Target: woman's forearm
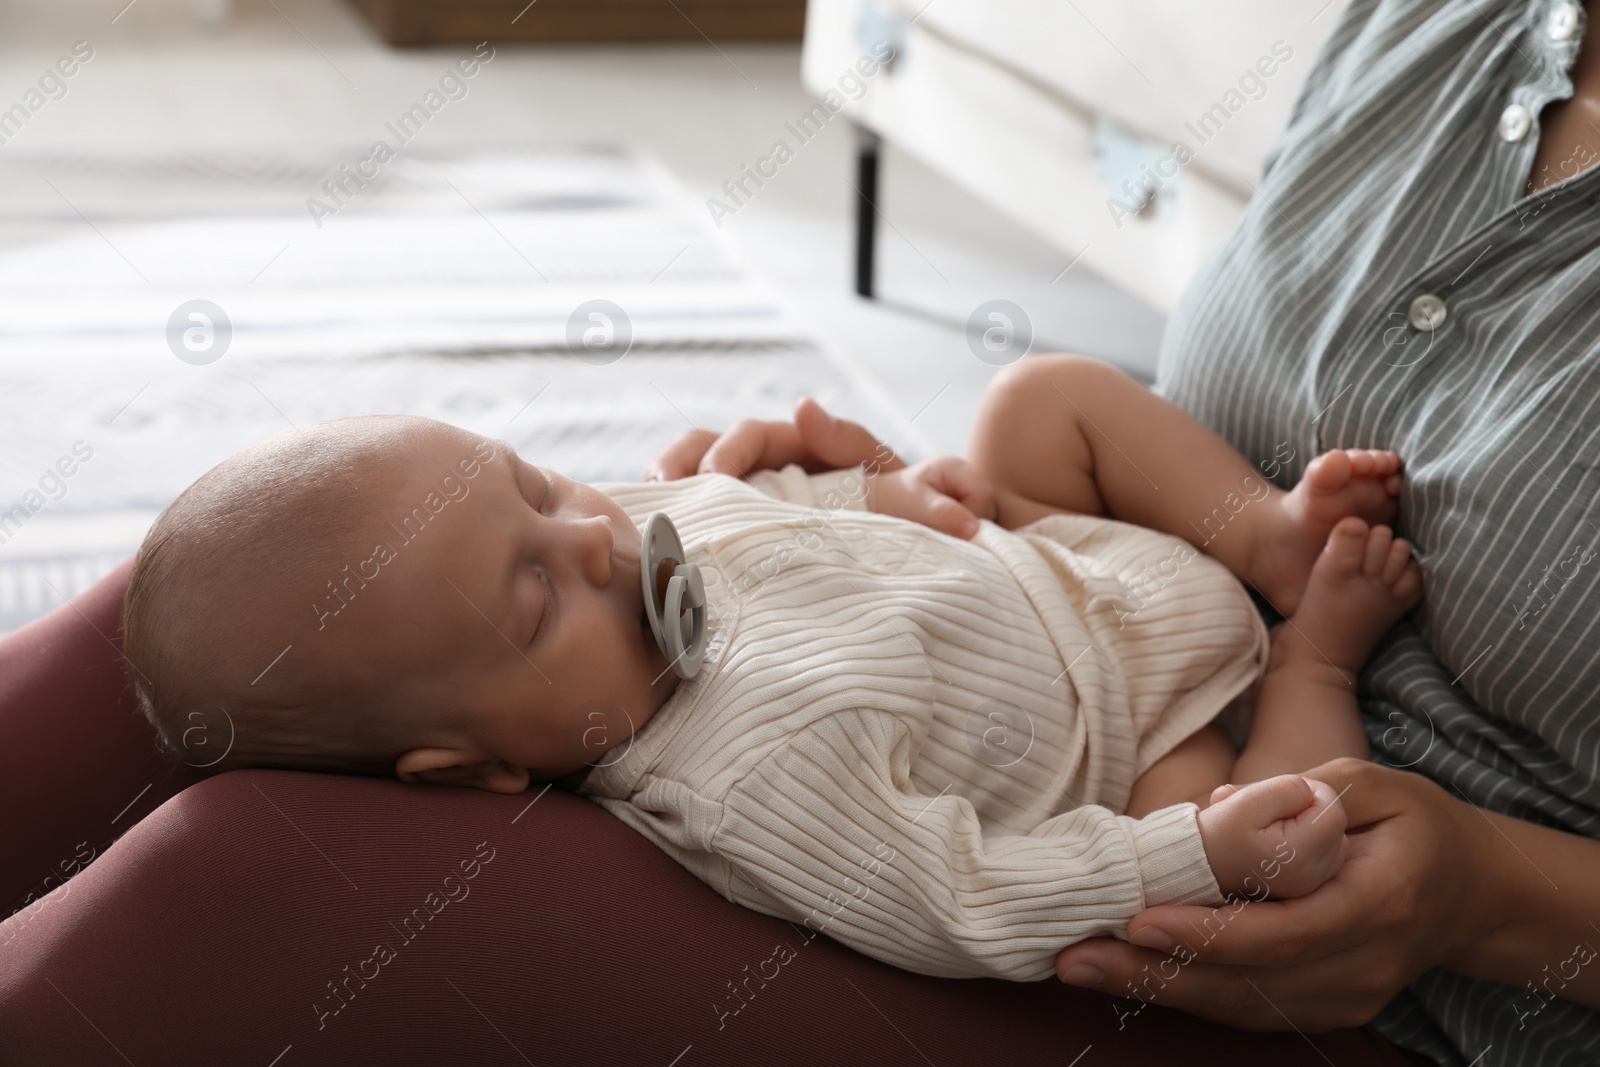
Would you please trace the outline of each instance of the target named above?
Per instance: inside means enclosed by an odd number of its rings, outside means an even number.
[[[1600,1008],[1600,842],[1480,809],[1472,809],[1464,817],[1481,822],[1476,869],[1484,878],[1480,909],[1482,935],[1461,946],[1443,965],[1454,971],[1519,987],[1525,992],[1516,1009],[1530,1015],[1556,996]]]

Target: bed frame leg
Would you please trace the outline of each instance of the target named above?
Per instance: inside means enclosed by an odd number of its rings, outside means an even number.
[[[863,126],[856,125],[858,152],[857,154],[856,253],[855,286],[857,294],[866,299],[874,298],[874,261],[876,237],[876,211],[880,149],[880,136]]]

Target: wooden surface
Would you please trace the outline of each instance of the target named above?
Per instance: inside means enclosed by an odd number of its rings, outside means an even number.
[[[529,41],[799,40],[804,26],[805,0],[537,0],[529,6],[528,0],[351,0],[388,44],[401,46],[448,42]]]

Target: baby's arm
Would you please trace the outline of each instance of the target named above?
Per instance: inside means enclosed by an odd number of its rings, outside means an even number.
[[[1058,949],[1089,936],[1121,935],[1133,913],[1160,903],[1214,903],[1220,900],[1192,806],[1175,807],[1138,821],[1099,806],[1085,806],[1047,819],[1027,833],[1000,833],[981,824],[959,781],[918,787],[910,781],[911,728],[905,720],[882,710],[853,707],[826,717],[752,769],[723,801],[711,849],[731,866],[727,895],[737,903],[786,918],[890,964],[920,973],[949,977],[998,977],[1027,982],[1050,977]]]

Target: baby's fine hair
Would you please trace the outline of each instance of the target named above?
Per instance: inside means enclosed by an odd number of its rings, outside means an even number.
[[[422,419],[376,416],[317,424],[249,447],[208,471],[162,512],[141,544],[130,576],[123,613],[124,653],[138,707],[156,729],[163,751],[194,766],[230,769],[249,766],[391,775],[400,750],[378,710],[384,694],[359,691],[349,673],[326,669],[326,658],[283,656],[308,593],[347,560],[365,525],[372,522],[370,501],[395,476],[382,462],[386,448],[400,436],[437,423]]]

